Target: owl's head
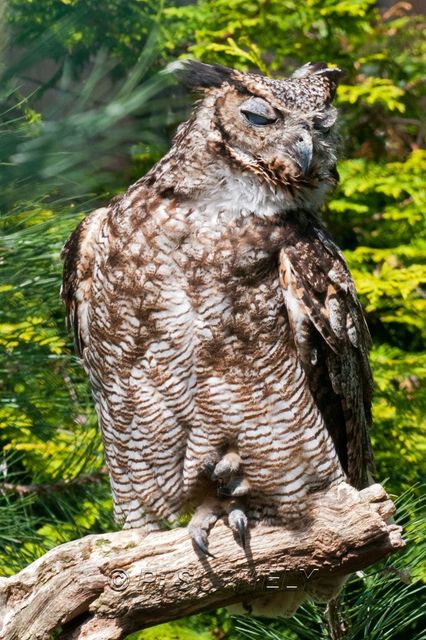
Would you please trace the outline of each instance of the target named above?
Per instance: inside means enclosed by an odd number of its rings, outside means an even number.
[[[338,179],[336,168],[336,148],[337,142],[336,123],[337,111],[332,104],[341,70],[319,63],[309,63],[298,69],[289,79],[277,80],[253,73],[245,73],[217,65],[210,65],[194,61],[185,61],[179,65],[186,84],[203,93],[191,124],[204,133],[212,151],[231,167],[233,171],[249,175],[275,193],[281,193],[290,207],[312,204],[318,206],[329,188],[335,185]]]

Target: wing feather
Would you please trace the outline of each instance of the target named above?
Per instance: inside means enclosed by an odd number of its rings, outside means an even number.
[[[109,212],[108,206],[95,210],[80,222],[66,243],[62,251],[61,256],[64,262],[63,279],[61,290],[61,297],[65,305],[68,330],[73,332],[77,356],[82,357],[84,348],[89,342],[89,330],[87,316],[91,293],[96,246],[96,240],[103,221]]]
[[[368,357],[371,340],[362,309],[356,294],[354,283],[343,256],[326,231],[316,220],[311,219],[309,224],[288,220],[286,241],[280,252],[280,280],[295,345],[307,374],[311,390],[332,436],[341,461],[351,483],[358,487],[368,484],[368,472],[372,465],[372,458],[369,434],[371,423],[372,378]]]

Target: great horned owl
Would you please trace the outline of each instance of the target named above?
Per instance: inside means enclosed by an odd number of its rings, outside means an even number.
[[[322,64],[307,64],[285,81],[193,61],[182,64],[186,81],[203,94],[188,121],[180,126],[169,152],[121,197],[91,214],[77,227],[64,248],[65,267],[62,294],[78,350],[91,381],[111,481],[116,519],[127,527],[158,528],[163,520],[172,523],[191,509],[196,509],[188,528],[196,546],[208,554],[208,529],[223,514],[244,545],[246,527],[261,522],[296,528],[308,513],[316,494],[346,479],[357,488],[365,486],[371,458],[368,430],[371,420],[371,375],[368,361],[369,333],[344,258],[317,217],[327,191],[336,185],[336,110],[331,104],[341,71]]]

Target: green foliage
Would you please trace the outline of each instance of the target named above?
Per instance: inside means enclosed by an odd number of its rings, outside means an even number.
[[[153,628],[145,630],[145,631],[133,634],[128,637],[128,640],[211,640],[211,636],[209,632],[204,630],[193,630],[187,626],[183,626],[178,623],[171,623],[167,624],[159,625]]]
[[[417,335],[419,341],[424,338],[426,301],[421,294],[421,287],[426,278],[425,249],[425,222],[426,198],[424,190],[424,177],[426,169],[426,151],[414,150],[401,162],[374,163],[364,158],[344,161],[340,166],[342,181],[339,193],[329,204],[330,215],[338,218],[346,214],[351,216],[358,246],[347,256],[358,284],[358,291],[364,298],[366,313],[378,315],[386,330],[386,325],[398,323],[407,327],[413,335]],[[386,224],[386,235],[382,232]]]
[[[426,453],[426,395],[420,387],[426,376],[426,353],[405,352],[382,343],[372,351],[372,364],[375,375],[375,400],[373,409],[374,427],[372,431],[372,439],[380,481],[387,478],[386,489],[399,494],[403,488],[413,487],[424,481],[424,462]]]
[[[93,53],[103,49],[110,51],[114,59],[128,68],[135,64],[155,26],[163,3],[152,0],[135,1],[123,3],[118,0],[104,0],[101,8],[97,0],[45,0],[41,3],[30,0],[8,0],[6,17],[14,35],[14,43],[25,48],[36,61],[51,58],[59,63],[59,69],[53,76],[56,82],[66,61],[71,58],[79,71],[92,59]]]
[[[352,269],[373,337],[372,363],[376,382],[373,437],[378,477],[397,496],[410,487],[399,512],[410,542],[405,553],[352,579],[343,598],[343,615],[349,622],[345,640],[421,638],[419,579],[425,576],[420,496],[424,476],[426,393],[420,382],[425,378],[425,189],[426,158],[422,120],[426,49],[422,18],[405,14],[401,4],[381,16],[372,0],[201,0],[195,1],[107,0],[101,5],[93,0],[9,0],[5,13],[11,45],[0,62],[0,189],[2,276],[0,284],[0,439],[3,449],[0,465],[0,480],[13,485],[42,485],[41,491],[0,491],[0,573],[11,574],[60,542],[113,528],[108,479],[80,482],[103,468],[102,449],[86,378],[74,356],[59,298],[61,267],[59,252],[68,234],[86,212],[120,192],[160,157],[179,116],[181,97],[156,72],[172,59],[189,56],[283,76],[308,60],[328,60],[347,72],[338,92],[342,135],[341,184],[324,209],[324,219],[341,247]],[[133,635],[134,639],[261,638],[296,640],[328,637],[322,608],[309,605],[292,621],[265,624],[239,620],[236,626],[223,609]],[[409,569],[416,581],[409,585],[400,580]]]

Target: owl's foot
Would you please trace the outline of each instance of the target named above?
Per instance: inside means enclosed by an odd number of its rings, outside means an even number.
[[[234,450],[230,449],[221,459],[216,465],[213,471],[211,476],[212,480],[216,480],[223,481],[229,478],[233,475],[237,473],[240,467],[241,463],[241,459],[238,453]]]
[[[210,528],[214,525],[217,520],[224,512],[224,506],[217,498],[207,498],[196,510],[188,526],[188,530],[194,545],[203,555],[214,557],[208,550],[208,536]]]
[[[209,531],[219,517],[227,513],[229,526],[244,547],[246,542],[247,518],[240,503],[234,499],[246,495],[250,490],[250,483],[241,474],[241,458],[235,449],[230,448],[214,467],[208,471],[211,478],[217,485],[217,498],[208,498],[198,507],[193,516],[188,527],[194,546],[204,555],[212,556],[208,549],[208,539]]]
[[[241,458],[235,449],[231,448],[221,459],[216,465],[212,474],[212,479],[218,481],[217,495],[221,498],[238,498],[248,494],[251,488],[249,481],[245,478],[241,476]],[[227,501],[228,524],[241,543],[242,547],[245,547],[246,537],[248,522],[242,506],[236,499]]]
[[[232,531],[236,534],[240,541],[243,548],[245,547],[246,540],[246,536],[248,524],[248,520],[246,514],[245,514],[241,504],[233,500],[228,506],[228,524]]]
[[[237,476],[241,465],[241,459],[239,455],[234,449],[230,449],[221,459],[216,465],[211,476],[212,480],[219,482],[218,493],[218,497],[239,497],[247,494],[250,490],[250,484],[247,479],[241,476]]]
[[[218,495],[221,497],[240,497],[245,495],[249,493],[251,487],[249,482],[247,479],[240,477],[236,477],[226,483],[221,484],[218,488]]]

